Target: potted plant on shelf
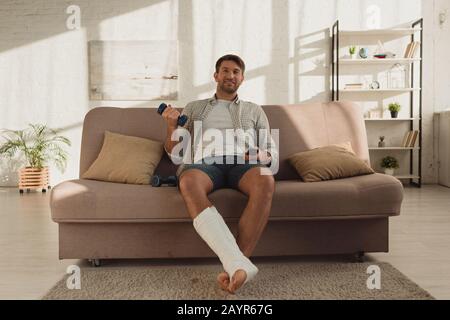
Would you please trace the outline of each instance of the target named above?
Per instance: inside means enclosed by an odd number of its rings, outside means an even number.
[[[349,51],[351,58],[351,59],[355,59],[356,57],[356,46],[353,45],[349,47]]]
[[[61,172],[65,171],[67,160],[67,153],[61,146],[61,144],[71,145],[70,140],[63,136],[58,135],[58,130],[50,129],[46,125],[38,124],[29,124],[29,128],[22,130],[10,130],[6,129],[2,130],[2,138],[7,141],[0,145],[0,155],[4,156],[13,157],[17,152],[21,152],[25,158],[26,162],[26,166],[19,170],[19,190],[21,194],[25,188],[28,192],[32,189],[42,189],[42,192],[46,192],[46,188],[50,189],[49,180],[49,172],[47,164],[51,161],[55,164]]]
[[[399,168],[398,162],[397,159],[391,156],[385,156],[381,161],[381,167],[385,169],[385,174],[390,175],[394,175],[394,173],[395,169]]]
[[[388,110],[389,110],[391,114],[391,118],[397,118],[399,112],[401,108],[401,105],[399,103],[395,102],[396,103],[390,103],[388,106]]]

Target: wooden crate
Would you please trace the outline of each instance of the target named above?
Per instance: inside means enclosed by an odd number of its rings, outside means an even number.
[[[42,189],[42,192],[46,192],[47,189],[50,189],[49,182],[49,172],[48,167],[44,167],[41,169],[30,167],[26,167],[19,170],[19,193],[23,193],[26,188],[28,193],[31,189]]]

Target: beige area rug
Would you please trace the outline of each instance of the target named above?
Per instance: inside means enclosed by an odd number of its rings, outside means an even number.
[[[256,263],[259,269],[257,277],[242,288],[234,295],[228,293],[221,290],[216,283],[216,276],[222,270],[220,265],[215,263],[201,263],[179,264],[175,261],[170,264],[162,265],[121,265],[115,262],[96,268],[91,267],[86,264],[81,264],[81,290],[69,290],[66,284],[67,276],[56,284],[42,299],[175,299],[220,299],[224,300],[245,299],[294,299],[299,300],[312,299],[434,299],[431,295],[408,278],[388,263],[376,262],[355,263],[337,262],[276,261]],[[369,290],[366,283],[369,276],[366,269],[372,265],[377,265],[381,272],[381,289],[375,289]]]

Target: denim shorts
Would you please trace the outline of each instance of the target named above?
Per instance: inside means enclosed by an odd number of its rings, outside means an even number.
[[[240,157],[240,162],[238,163],[239,156],[221,156],[219,157],[202,159],[201,163],[187,164],[182,164],[177,173],[177,177],[179,178],[184,171],[191,169],[197,169],[206,173],[210,178],[213,183],[213,191],[222,188],[230,188],[238,190],[238,184],[243,175],[249,170],[255,167],[267,167],[271,164],[263,164],[259,161],[243,161],[242,157]],[[178,181],[177,185],[179,190],[179,179],[176,180]],[[218,163],[211,163],[213,159]],[[222,162],[217,161],[221,157]]]

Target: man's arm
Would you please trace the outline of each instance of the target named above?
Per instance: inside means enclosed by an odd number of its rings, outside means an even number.
[[[169,105],[166,109],[162,115],[166,119],[167,125],[167,130],[166,139],[164,145],[164,149],[168,155],[173,162],[175,159],[179,160],[183,158],[178,155],[173,155],[172,152],[173,148],[181,141],[175,141],[171,139],[173,132],[179,127],[177,122],[180,115],[188,115],[188,120],[184,127],[187,127],[189,122],[191,121],[189,111],[188,105],[183,109],[181,113],[176,110]]]
[[[177,128],[175,127],[169,127],[168,125],[167,130],[167,132],[164,148],[168,155],[171,155],[172,149],[180,142],[171,140],[171,137],[173,133]]]
[[[256,124],[256,129],[258,137],[258,141],[261,141],[262,137],[258,135],[260,134],[259,130],[264,129],[267,135],[265,138],[266,144],[261,145],[261,147],[258,145],[260,152],[264,152],[264,155],[259,156],[262,161],[269,160],[266,158],[274,159],[276,156],[278,159],[278,150],[276,149],[276,145],[271,136],[270,131],[270,127],[269,122],[265,113],[261,106],[259,106]]]

